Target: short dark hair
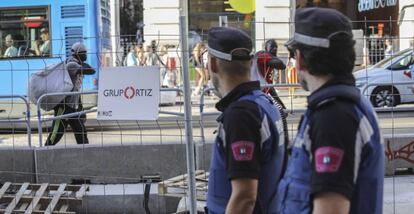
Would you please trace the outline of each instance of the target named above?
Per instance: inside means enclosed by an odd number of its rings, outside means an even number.
[[[355,42],[350,35],[346,34],[338,34],[330,38],[330,47],[328,48],[317,47],[306,45],[299,43],[292,45],[292,49],[298,49],[303,57],[308,71],[311,74],[316,76],[321,75],[346,76],[352,74],[356,57],[354,46]]]
[[[278,46],[276,40],[277,39],[270,39],[266,40],[266,42],[264,43],[264,47],[265,49],[269,46],[274,46],[277,50]],[[269,51],[268,49],[267,51]]]
[[[228,75],[233,76],[245,76],[249,74],[250,73],[251,61],[252,60],[238,60],[228,61],[220,59],[216,57],[215,57],[217,61],[218,66],[220,69],[221,70]]]

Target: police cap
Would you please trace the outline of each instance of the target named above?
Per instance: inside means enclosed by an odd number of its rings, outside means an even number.
[[[333,9],[323,8],[305,8],[303,9],[298,9],[295,15],[295,32],[293,36],[286,44],[288,47],[296,43],[300,43],[305,45],[324,48],[329,48],[331,44],[331,38],[339,34],[344,34],[349,35],[349,39],[352,40],[352,28],[350,20],[344,15],[338,11]]]
[[[243,31],[239,29],[230,27],[214,27],[210,29],[208,35],[208,52],[213,56],[220,59],[228,61],[239,60],[250,60],[252,56],[252,41],[249,35]]]

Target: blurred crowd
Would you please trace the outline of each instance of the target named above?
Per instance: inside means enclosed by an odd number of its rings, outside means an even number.
[[[177,75],[176,58],[171,56],[170,56],[167,45],[163,45],[159,47],[156,44],[154,40],[151,44],[152,45],[132,44],[128,45],[128,51],[123,61],[123,66],[160,66],[160,82],[162,86],[167,87],[177,87]]]

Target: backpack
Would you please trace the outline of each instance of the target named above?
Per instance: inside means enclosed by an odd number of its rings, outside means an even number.
[[[64,61],[57,64],[53,64],[49,65],[44,69],[32,74],[29,81],[28,94],[29,98],[32,103],[37,104],[38,99],[43,95],[49,93],[70,92],[74,87],[70,76],[66,68],[66,64]],[[52,110],[58,104],[67,96],[63,95],[58,95],[56,96],[50,96],[43,98],[40,104],[40,108],[46,111]]]

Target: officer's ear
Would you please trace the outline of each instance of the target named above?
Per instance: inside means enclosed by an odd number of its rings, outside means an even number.
[[[302,54],[300,51],[301,50],[296,49],[295,52],[296,65],[295,66],[296,68],[302,71],[307,70],[307,67]]]
[[[208,70],[213,73],[217,73],[218,71],[217,58],[216,58],[213,56],[209,54],[208,57]]]

